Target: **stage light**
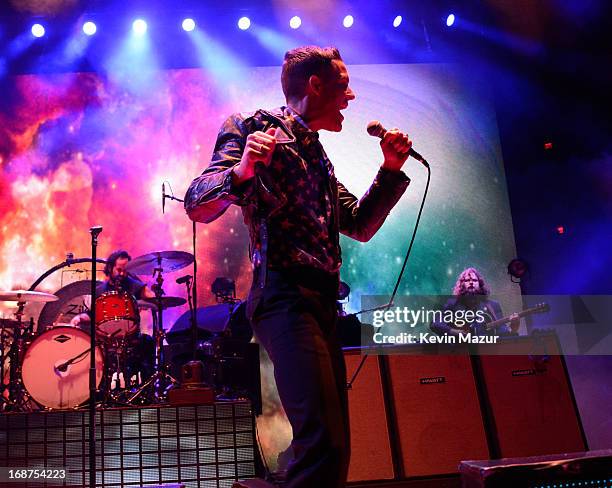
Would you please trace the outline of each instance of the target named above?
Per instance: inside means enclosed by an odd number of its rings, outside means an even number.
[[[251,23],[250,19],[248,17],[244,16],[245,17],[241,17],[238,21],[238,27],[242,30],[246,30],[250,27]]]
[[[511,277],[511,281],[516,283],[521,281],[521,279],[525,278],[529,271],[529,267],[526,261],[519,258],[515,258],[510,261],[507,268],[508,273]]]
[[[446,23],[447,26],[450,27],[453,25],[456,19],[454,13],[453,15],[452,13],[447,16]]]
[[[36,23],[37,24],[33,24],[31,28],[31,32],[33,36],[38,38],[43,37],[45,33],[45,29],[43,25]]]
[[[137,35],[141,36],[145,34],[147,30],[147,24],[144,20],[140,19],[138,19],[133,22],[132,26],[133,32]]]
[[[302,22],[300,17],[298,16],[293,16],[290,20],[289,24],[292,29],[298,29],[301,25]]]
[[[97,25],[93,22],[89,21],[84,23],[82,29],[85,34],[89,36],[91,36],[95,34],[97,30]]]
[[[191,18],[185,18],[182,23],[182,27],[186,32],[190,32],[194,30],[196,26],[196,25],[195,21]]]
[[[397,15],[393,21],[393,27],[396,28],[400,26],[401,24],[403,19],[401,15]]]
[[[345,28],[349,28],[353,25],[354,21],[354,19],[352,15],[346,15],[343,20],[343,25]]]

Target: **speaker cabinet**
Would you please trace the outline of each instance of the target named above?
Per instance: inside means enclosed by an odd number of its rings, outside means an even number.
[[[485,355],[478,357],[481,380],[486,394],[493,432],[496,438],[499,452],[495,453],[498,457],[516,457],[584,451],[586,444],[568,377],[555,335],[548,334],[542,336],[507,339],[496,347],[500,354],[506,351],[514,355]]]
[[[348,393],[350,416],[351,438],[351,458],[348,481],[361,481],[393,479],[394,474],[385,402],[384,397],[378,356],[368,356]],[[353,376],[360,364],[362,357],[359,352],[345,352],[348,380]]]
[[[397,443],[399,447],[403,476],[425,476],[456,473],[460,461],[466,459],[489,459],[489,451],[470,357],[466,355],[447,356],[431,355],[391,355],[384,358],[388,363],[390,388],[395,414]]]

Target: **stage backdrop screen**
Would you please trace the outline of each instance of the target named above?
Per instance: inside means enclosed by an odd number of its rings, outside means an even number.
[[[208,165],[217,132],[229,113],[283,105],[279,67],[249,68],[234,67],[230,77],[202,69],[151,71],[135,76],[89,73],[17,76],[0,79],[0,240],[0,289],[28,288],[44,272],[63,261],[70,252],[77,258],[90,256],[90,225],[102,225],[98,253],[102,257],[121,247],[135,256],[159,250],[192,250],[192,226],[179,202],[167,201],[162,214],[161,182],[167,182],[166,191],[181,199],[191,181]],[[320,137],[342,183],[359,197],[366,191],[383,159],[378,140],[365,133],[369,120],[379,119],[386,128],[399,127],[410,135],[416,148],[431,164],[431,185],[406,273],[399,289],[400,294],[449,294],[460,270],[473,265],[483,272],[495,296],[514,295],[517,290],[506,274],[506,265],[515,255],[513,229],[495,114],[488,99],[486,86],[451,64],[419,64],[411,65],[349,65],[350,81],[357,98],[348,105],[342,133],[322,133]],[[361,294],[390,295],[406,252],[428,173],[421,164],[411,158],[404,168],[412,183],[377,235],[365,244],[342,237],[343,256],[342,279],[352,287],[348,311],[359,311]],[[214,223],[197,225],[199,306],[214,303],[209,284],[221,275],[236,280],[238,298],[245,298],[250,282],[247,234],[239,207],[233,207]],[[53,292],[70,281],[85,279],[88,274],[61,270],[42,281],[37,290]],[[164,276],[166,294],[184,296],[185,290],[174,279],[193,270],[189,268]],[[286,446],[287,436],[273,436],[264,440],[270,458]],[[167,329],[186,307],[169,310],[164,319]],[[15,304],[1,303],[1,313],[10,318]],[[36,319],[41,305],[29,305],[25,312]],[[269,420],[272,426],[277,410],[268,408]]]
[[[221,84],[210,72],[198,69],[150,72],[147,78],[135,80],[89,73],[13,77],[3,81],[0,118],[0,202],[1,208],[0,283],[3,288],[28,288],[41,273],[64,260],[69,251],[77,257],[90,256],[89,226],[102,224],[98,253],[102,258],[116,248],[125,248],[134,256],[157,250],[192,250],[192,227],[180,203],[167,200],[162,214],[161,183],[168,182],[175,196],[182,198],[191,180],[207,166],[221,122],[231,113],[283,105],[279,68],[245,68]],[[377,139],[366,134],[367,122],[378,118],[386,128],[401,127],[414,141],[414,147],[428,159],[432,168],[431,186],[410,261],[399,292],[415,294],[449,294],[458,272],[471,264],[482,270],[497,296],[513,291],[504,267],[515,255],[514,238],[495,115],[480,85],[449,65],[349,65],[351,84],[357,96],[346,111],[343,132],[320,134],[340,181],[359,197],[366,191],[383,159]],[[366,244],[343,237],[342,279],[352,288],[349,310],[358,311],[360,294],[390,294],[401,266],[425,185],[426,169],[411,158],[404,169],[412,181],[407,191],[376,236]],[[250,280],[246,230],[239,207],[233,207],[215,223],[197,226],[200,304],[211,303],[210,282],[219,275],[236,279],[239,297],[246,296]],[[54,292],[60,284],[57,274],[45,279],[37,289]],[[170,278],[166,285],[173,294],[183,292]]]

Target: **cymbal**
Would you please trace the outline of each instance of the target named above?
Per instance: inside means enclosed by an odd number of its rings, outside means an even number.
[[[161,299],[163,309],[171,308],[183,305],[187,302],[185,298],[180,297],[168,296],[162,296]],[[155,298],[145,298],[144,300],[140,300],[139,303],[143,301],[152,304],[157,305],[159,299]]]
[[[0,291],[0,301],[32,302],[51,302],[56,301],[60,298],[53,294],[42,292],[33,291],[25,290],[10,290],[8,291]]]
[[[144,300],[138,300],[137,303],[139,309],[142,310],[157,310],[157,305],[154,303]]]
[[[127,263],[126,270],[132,273],[141,275],[152,274],[157,268],[161,268],[162,272],[169,272],[181,269],[193,263],[194,259],[193,254],[182,251],[158,251],[136,257]]]

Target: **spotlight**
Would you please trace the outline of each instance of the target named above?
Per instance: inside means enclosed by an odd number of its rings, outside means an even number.
[[[89,36],[91,36],[95,34],[97,30],[97,25],[93,22],[89,21],[84,23],[82,29],[85,34]]]
[[[41,24],[37,23],[33,24],[31,28],[31,32],[33,36],[39,38],[44,36],[45,32],[45,28]]]
[[[456,19],[454,13],[453,15],[452,13],[447,16],[446,23],[447,26],[450,27],[453,25]]]
[[[511,281],[515,282],[520,282],[521,279],[524,278],[529,271],[529,267],[527,263],[523,260],[519,258],[514,258],[516,259],[511,260],[507,267],[508,273],[511,277]]]
[[[133,22],[132,26],[133,32],[137,35],[141,36],[145,34],[147,30],[147,24],[144,20],[140,19],[138,19]]]
[[[301,25],[302,22],[300,17],[298,16],[293,16],[290,20],[289,24],[292,29],[298,29]]]
[[[396,28],[400,26],[401,24],[403,19],[401,15],[397,15],[393,21],[393,27]]]
[[[349,28],[353,25],[354,21],[354,19],[352,15],[346,15],[343,20],[343,25],[345,28]]]
[[[238,21],[238,27],[242,30],[246,30],[250,27],[251,23],[250,19],[248,17],[244,16],[245,17],[241,17]]]
[[[195,21],[191,18],[187,18],[183,20],[182,25],[183,30],[190,32],[194,30],[196,25]]]

